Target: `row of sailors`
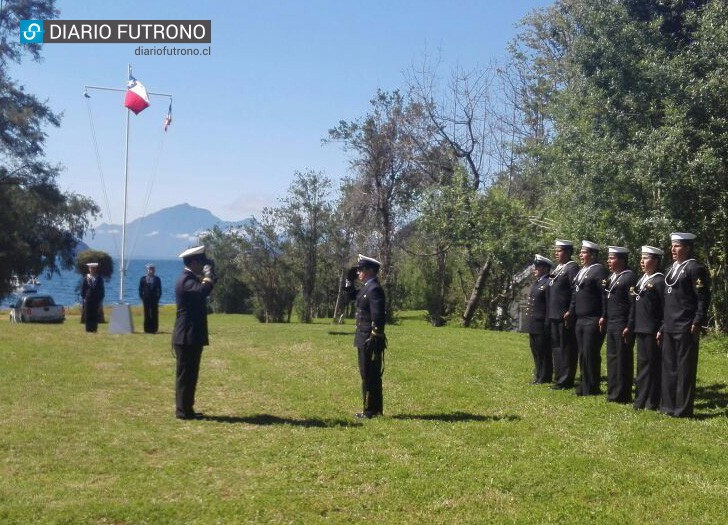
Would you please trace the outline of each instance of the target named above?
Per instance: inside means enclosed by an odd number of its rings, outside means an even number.
[[[581,396],[600,395],[601,347],[606,338],[607,400],[620,403],[632,403],[632,388],[635,384],[634,408],[657,410],[674,417],[692,417],[696,385],[700,329],[706,321],[710,298],[709,277],[704,267],[693,258],[695,235],[688,233],[671,233],[672,266],[664,273],[660,272],[664,251],[654,246],[642,246],[640,264],[642,275],[638,277],[628,266],[628,249],[609,245],[606,269],[598,260],[600,246],[592,241],[583,240],[578,255],[581,266],[572,260],[573,246],[572,241],[556,239],[554,249],[555,262],[538,254],[534,261],[535,282],[530,290],[527,311],[527,329],[535,366],[534,383],[554,383],[550,388],[559,390],[573,388],[578,363],[581,378],[575,393]],[[635,378],[633,347],[637,345],[637,369]]]

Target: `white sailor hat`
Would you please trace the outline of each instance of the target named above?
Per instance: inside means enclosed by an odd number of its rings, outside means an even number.
[[[201,244],[201,246],[190,248],[186,250],[179,254],[178,258],[185,258],[195,256],[205,255],[205,246]]]
[[[593,242],[586,240],[582,240],[581,247],[581,248],[585,248],[593,250],[598,251],[600,250],[600,246],[597,244]]]
[[[644,254],[648,254],[661,256],[664,255],[664,251],[659,248],[647,245],[643,245],[641,248],[641,253]]]
[[[573,244],[571,240],[556,239],[554,243],[555,246],[560,246],[573,247]]]
[[[533,263],[535,265],[545,265],[551,267],[553,267],[553,262],[549,259],[539,254],[535,254],[535,257]]]
[[[691,241],[695,239],[696,235],[691,233],[681,232],[672,232],[670,238],[671,236],[671,241]]]
[[[357,267],[360,268],[369,267],[373,267],[377,268],[381,267],[381,263],[377,260],[373,258],[365,256],[361,254],[358,254]]]
[[[624,247],[612,246],[608,246],[608,253],[621,254],[628,254],[629,250],[628,249]]]
[[[156,264],[151,263],[147,263],[149,264],[146,264],[145,268],[149,269],[152,268],[156,268],[155,265]]]
[[[99,266],[99,263],[97,262],[89,262],[91,263],[86,263],[86,266],[90,268],[95,268]]]

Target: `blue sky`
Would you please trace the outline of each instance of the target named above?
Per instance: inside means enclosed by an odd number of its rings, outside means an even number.
[[[552,4],[550,0],[346,0],[188,1],[102,1],[58,0],[61,20],[168,19],[212,19],[212,39],[210,56],[137,56],[137,44],[45,44],[42,63],[25,62],[12,73],[31,92],[64,115],[61,128],[48,130],[47,159],[65,166],[59,181],[61,189],[89,196],[101,206],[103,216],[95,222],[122,222],[123,213],[124,147],[125,113],[122,94],[92,90],[88,105],[83,96],[84,85],[125,88],[128,64],[149,91],[173,94],[173,125],[165,135],[161,128],[169,104],[165,98],[151,96],[151,107],[131,119],[127,221],[184,202],[209,210],[224,220],[238,220],[258,213],[284,195],[296,171],[319,170],[335,181],[348,174],[348,156],[338,144],[321,145],[327,131],[341,120],[351,121],[364,116],[377,89],[388,91],[405,88],[405,72],[429,57],[440,62],[438,73],[445,79],[454,67],[470,70],[504,59],[517,22],[532,10]],[[96,132],[101,173],[92,139],[91,121]]]

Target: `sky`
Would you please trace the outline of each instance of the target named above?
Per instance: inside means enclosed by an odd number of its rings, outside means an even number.
[[[507,45],[517,33],[517,22],[533,10],[552,4],[551,0],[244,0],[233,2],[226,0],[124,0],[57,0],[61,20],[212,20],[212,39],[208,56],[141,56],[138,44],[103,43],[43,44],[41,63],[26,60],[10,70],[13,78],[63,116],[60,128],[47,128],[46,158],[64,167],[57,181],[62,190],[87,196],[98,204],[103,214],[92,222],[121,224],[125,208],[127,221],[182,203],[207,209],[223,220],[235,221],[256,215],[285,196],[296,172],[319,171],[336,183],[349,173],[350,155],[337,143],[321,144],[328,131],[342,121],[354,121],[367,115],[376,91],[404,90],[408,72],[424,63],[437,64],[437,74],[445,80],[456,67],[468,71],[505,61]],[[135,76],[149,91],[173,95],[172,125],[166,133],[161,128],[170,103],[167,97],[150,95],[151,107],[129,118],[129,159],[125,193],[125,164],[126,110],[123,106],[123,92],[88,89],[89,99],[83,96],[85,85],[125,89],[129,64]],[[177,44],[178,48],[203,48],[208,45]],[[140,44],[142,49],[161,48],[156,44]]]

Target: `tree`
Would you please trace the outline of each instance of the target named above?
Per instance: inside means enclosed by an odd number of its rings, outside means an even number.
[[[301,286],[302,300],[300,311],[300,320],[305,323],[311,323],[313,318],[314,302],[317,286],[320,254],[323,242],[327,233],[331,216],[331,205],[327,199],[332,182],[321,173],[310,171],[304,173],[296,172],[287,194],[281,201],[282,205],[274,210],[275,217],[288,241],[293,272]]]
[[[238,229],[231,228],[223,232],[218,225],[200,237],[200,241],[206,245],[208,256],[215,261],[215,272],[218,276],[218,280],[210,297],[210,305],[215,313],[252,313],[252,293],[244,280],[237,261],[240,255],[240,239]]]
[[[262,322],[289,322],[297,289],[290,262],[290,246],[275,223],[273,210],[264,209],[261,218],[244,227],[242,234],[238,237],[240,245],[240,254],[236,260],[243,275],[243,280],[249,285],[255,296],[257,304],[255,315]]]
[[[364,221],[357,226],[370,237],[368,245],[375,248],[369,254],[379,258],[382,264],[381,275],[382,284],[387,292],[387,314],[390,320],[393,316],[396,282],[394,259],[394,244],[396,233],[410,218],[409,214],[418,194],[426,181],[415,159],[418,143],[413,135],[418,126],[412,124],[421,117],[421,109],[416,105],[407,103],[399,91],[389,93],[379,90],[375,98],[371,100],[372,111],[360,121],[349,122],[341,121],[337,127],[329,130],[329,140],[342,141],[346,150],[353,150],[357,156],[351,161],[356,176],[353,182],[351,196],[361,211],[360,216]]]
[[[662,1],[634,1],[562,0],[528,18],[515,46],[517,58],[538,73],[530,78],[533,90],[540,86],[547,131],[545,141],[528,145],[525,169],[540,180],[543,190],[538,207],[541,214],[554,220],[556,228],[565,235],[603,239],[605,244],[621,244],[636,250],[642,243],[667,246],[669,231],[688,230],[699,235],[699,255],[709,267],[714,283],[713,327],[725,331],[728,326],[725,267],[728,259],[728,240],[725,226],[728,215],[728,141],[727,99],[728,89],[723,58],[728,51],[728,6],[718,0]]]
[[[61,167],[49,164],[44,158],[45,126],[60,126],[60,117],[9,77],[8,68],[10,62],[20,64],[24,56],[29,55],[34,60],[40,60],[40,45],[18,44],[17,30],[21,19],[52,19],[58,15],[53,0],[40,0],[32,2],[8,0],[0,3],[0,298],[12,290],[9,283],[13,274],[24,280],[30,275],[37,275],[45,271],[49,277],[60,268],[72,268],[74,263],[74,251],[80,238],[89,227],[89,218],[97,215],[100,209],[88,198],[74,194],[62,192],[56,182]]]

